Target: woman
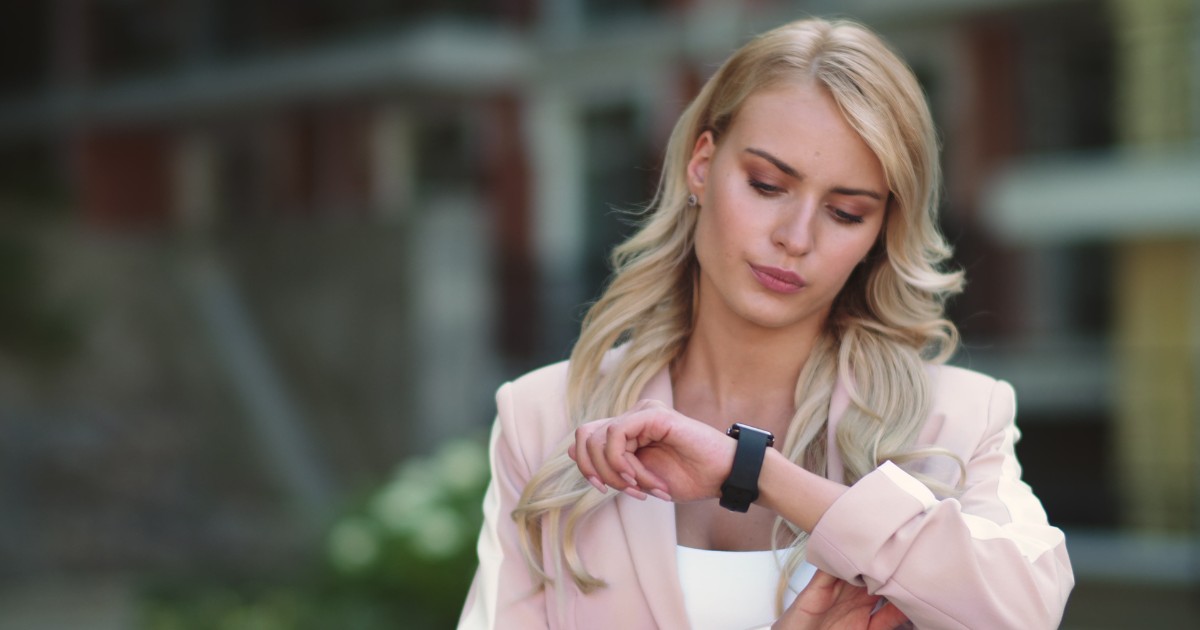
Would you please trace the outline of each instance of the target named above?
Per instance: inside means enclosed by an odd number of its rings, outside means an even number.
[[[876,36],[857,24],[813,19],[788,24],[754,39],[728,59],[685,111],[670,138],[657,196],[643,225],[614,255],[616,272],[602,298],[590,309],[569,362],[544,368],[501,387],[492,445],[493,480],[485,500],[479,569],[461,620],[462,627],[742,628],[772,624],[781,628],[1017,628],[1056,627],[1073,581],[1062,533],[1048,524],[1015,459],[1014,395],[1009,384],[941,363],[955,350],[956,330],[942,317],[944,298],[960,290],[961,274],[940,269],[950,252],[934,226],[940,173],[933,126],[922,94],[910,70]]]

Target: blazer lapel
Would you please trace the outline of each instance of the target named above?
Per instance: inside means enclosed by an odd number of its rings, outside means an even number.
[[[677,569],[675,512],[674,504],[651,497],[643,502],[622,494],[614,501],[626,536],[633,567],[657,626],[661,628],[686,628],[689,624]],[[641,398],[659,400],[670,406],[674,405],[669,370],[665,367],[645,385]]]

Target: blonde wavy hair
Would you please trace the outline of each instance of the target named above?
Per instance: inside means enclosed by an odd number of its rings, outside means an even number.
[[[795,387],[795,412],[781,450],[790,460],[820,474],[827,474],[826,432],[831,395],[838,380],[848,389],[851,404],[839,423],[835,442],[842,459],[844,480],[850,485],[888,459],[901,465],[945,451],[913,447],[931,404],[925,362],[943,363],[957,347],[957,330],[943,316],[945,298],[962,290],[962,274],[941,269],[951,252],[936,227],[940,171],[934,126],[922,91],[909,67],[873,32],[854,22],[808,19],[790,23],[758,36],[734,53],[718,70],[683,113],[669,139],[658,189],[637,232],[613,251],[614,274],[602,297],[589,309],[570,359],[567,399],[573,424],[618,415],[633,406],[648,380],[681,354],[691,333],[697,272],[693,236],[699,210],[687,204],[686,166],[696,139],[706,130],[721,138],[750,94],[784,84],[818,84],[830,93],[845,117],[880,160],[890,189],[884,227],[865,263],[857,267],[835,301],[822,336],[805,363]],[[581,523],[590,513],[620,493],[596,493],[566,455],[567,435],[559,451],[531,477],[514,512],[525,556],[543,586],[552,582],[562,594],[564,568],[580,591],[591,592],[605,583],[583,567],[575,537]],[[781,610],[786,579],[803,561],[806,533],[778,518],[773,539],[791,545],[775,600]],[[943,495],[955,492],[946,484],[921,476],[928,487]]]

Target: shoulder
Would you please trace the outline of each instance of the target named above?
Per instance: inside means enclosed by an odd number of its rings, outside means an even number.
[[[1015,394],[1011,385],[1004,381],[976,371],[960,367],[945,365],[931,365],[926,367],[930,380],[932,399],[929,419],[944,430],[962,434],[974,443],[1012,424],[1015,414]]]
[[[929,364],[926,368],[935,398],[949,401],[968,400],[987,400],[998,386],[1008,386],[1006,383],[986,374],[965,368],[941,364]]]
[[[564,361],[538,368],[501,385],[496,394],[497,420],[502,435],[513,451],[521,453],[528,471],[536,470],[570,430],[570,420],[566,397],[569,363]]]
[[[499,390],[510,396],[514,405],[519,405],[524,411],[540,411],[564,415],[568,413],[566,396],[571,367],[570,361],[561,361],[535,369],[520,376],[503,385]],[[606,373],[612,370],[625,352],[625,346],[620,346],[606,352],[600,363],[600,373]]]
[[[576,428],[571,418],[567,395],[571,364],[567,361],[561,361],[528,372],[502,385],[497,392],[498,421],[502,431],[514,450],[524,453],[531,471],[538,468],[542,462],[565,447],[565,440]],[[620,347],[607,352],[601,363],[601,372],[610,371],[623,353]]]
[[[548,398],[560,398],[565,402],[566,389],[570,365],[568,361],[562,361],[535,369],[515,378],[501,387],[502,390],[507,387],[514,398],[523,402],[534,402],[544,400]]]

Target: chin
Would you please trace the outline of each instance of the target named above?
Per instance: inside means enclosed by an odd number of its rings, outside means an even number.
[[[760,310],[756,312],[746,312],[742,313],[742,318],[748,323],[759,328],[775,330],[786,329],[799,323],[806,318],[792,313],[777,313],[764,312]]]
[[[750,308],[746,308],[739,313],[748,323],[764,329],[779,330],[800,326],[815,319],[824,319],[828,313],[828,308],[808,308],[801,310],[795,308],[785,309],[778,308],[779,304],[757,304]]]

